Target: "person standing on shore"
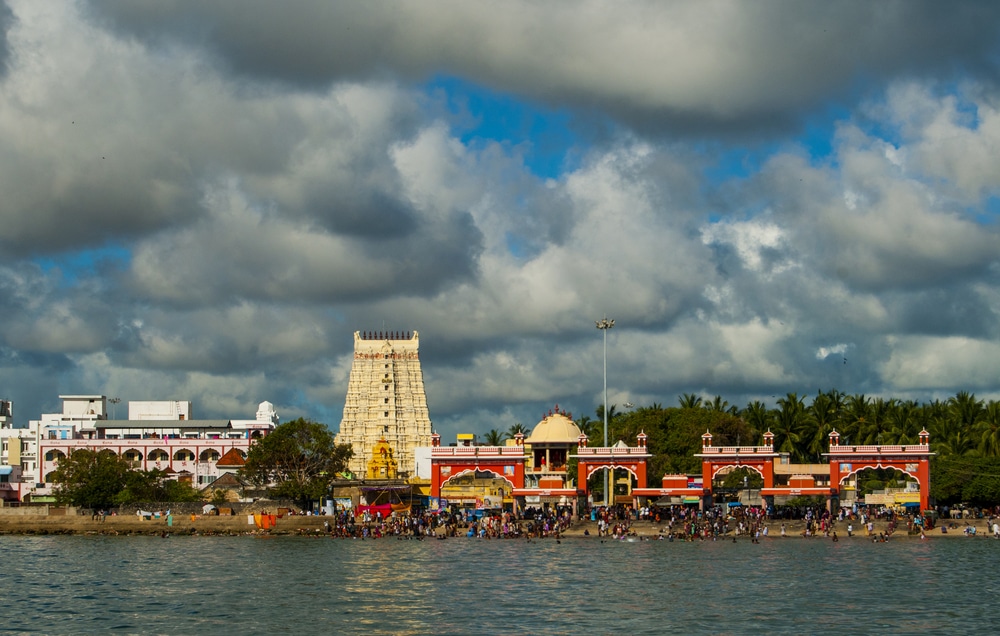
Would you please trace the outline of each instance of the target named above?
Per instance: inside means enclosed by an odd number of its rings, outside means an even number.
[[[853,536],[853,525],[852,523],[848,523],[847,530],[848,536],[851,537]]]

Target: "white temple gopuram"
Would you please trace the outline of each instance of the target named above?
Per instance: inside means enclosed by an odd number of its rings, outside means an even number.
[[[340,430],[336,438],[338,444],[352,444],[354,454],[349,466],[354,475],[364,476],[374,447],[383,439],[388,443],[397,462],[400,478],[415,474],[414,448],[431,446],[431,427],[418,352],[419,334],[415,332],[354,332],[354,356]]]

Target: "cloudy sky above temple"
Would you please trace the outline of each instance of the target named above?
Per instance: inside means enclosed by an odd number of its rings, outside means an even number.
[[[1000,4],[983,2],[743,2],[465,1],[398,2],[127,0],[44,2],[0,1],[0,396],[13,399],[18,424],[60,408],[58,394],[103,394],[127,400],[192,399],[196,417],[251,418],[261,400],[273,401],[283,420],[305,415],[339,429],[356,330],[418,331],[431,418],[443,436],[534,423],[553,405],[587,416],[602,402],[602,337],[594,322],[605,315],[617,322],[608,335],[608,402],[675,405],[679,394],[720,395],[732,405],[830,389],[927,401],[964,390],[1000,399]]]

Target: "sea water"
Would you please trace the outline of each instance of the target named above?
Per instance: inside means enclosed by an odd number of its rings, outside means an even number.
[[[197,537],[1,536],[0,547],[5,572],[0,582],[0,629],[15,632],[53,633],[204,633],[497,634],[502,633],[597,634],[745,634],[991,633],[1000,622],[1000,541],[984,538],[903,539],[874,544],[861,539],[773,538],[760,542],[602,541],[595,537],[537,541],[454,538],[446,540],[342,540],[296,537]]]

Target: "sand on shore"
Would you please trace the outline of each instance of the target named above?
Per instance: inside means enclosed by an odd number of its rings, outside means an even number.
[[[89,516],[0,515],[0,534],[43,535],[160,535],[240,535],[261,533],[276,535],[323,533],[327,517],[295,515],[279,518],[275,527],[268,530],[259,530],[249,522],[246,515],[227,516],[175,515],[170,526],[165,518],[144,520],[136,516],[108,516],[104,521],[94,520]],[[927,533],[928,538],[966,537],[964,529],[968,524],[977,527],[976,537],[991,537],[992,533],[987,520],[944,520]],[[802,537],[805,523],[799,520],[785,521],[777,520],[766,523],[769,530],[768,539],[781,539],[780,530],[784,523],[787,538]],[[653,537],[670,532],[666,523],[632,522],[631,531],[641,537]],[[597,523],[588,521],[578,521],[561,535],[566,537],[597,538]],[[919,538],[919,533],[908,535],[905,524],[893,534],[893,538]],[[867,534],[860,522],[853,522],[855,539],[866,539]],[[834,528],[839,538],[847,539],[847,522],[838,522]],[[885,533],[887,523],[875,521],[874,534]],[[941,524],[955,526],[943,534],[940,528]],[[674,523],[674,532],[682,532],[683,524]]]

